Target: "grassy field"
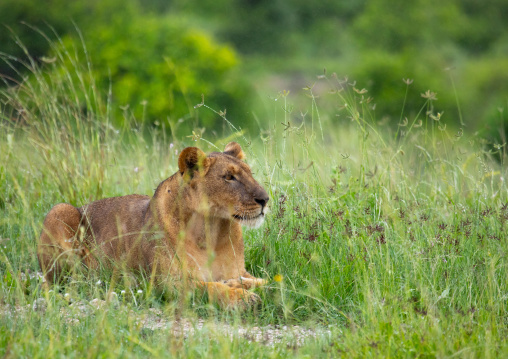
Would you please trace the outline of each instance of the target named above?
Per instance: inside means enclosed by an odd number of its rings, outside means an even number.
[[[114,127],[107,95],[95,92],[90,69],[79,65],[60,67],[57,61],[50,76],[34,67],[30,79],[18,87],[1,93],[0,151],[0,355],[8,357],[255,357],[499,357],[508,356],[508,288],[507,247],[508,195],[503,147],[498,154],[486,153],[484,140],[459,128],[460,119],[435,112],[435,94],[422,94],[422,112],[411,116],[402,113],[399,127],[392,129],[374,117],[369,93],[333,76],[321,76],[322,97],[314,97],[314,88],[303,89],[301,95],[284,92],[266,102],[271,117],[261,122],[259,133],[244,134],[220,112],[225,129],[221,135],[206,131],[178,137],[169,136],[163,127],[141,128],[125,108],[125,127]],[[263,304],[245,312],[221,311],[195,293],[183,302],[170,295],[162,297],[141,279],[136,287],[113,281],[107,272],[72,277],[63,287],[47,292],[42,289],[35,248],[45,214],[56,203],[67,202],[77,206],[99,198],[135,193],[152,194],[158,183],[176,171],[178,152],[190,144],[211,152],[233,140],[242,144],[255,176],[270,194],[271,211],[263,228],[245,231],[247,270],[270,281],[265,288],[257,289]],[[198,111],[212,111],[205,102]]]

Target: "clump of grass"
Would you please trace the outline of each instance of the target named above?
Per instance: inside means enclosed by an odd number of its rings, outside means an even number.
[[[320,75],[330,92],[318,98],[313,92],[306,102],[281,92],[282,101],[273,101],[273,117],[261,124],[260,136],[248,136],[229,119],[230,133],[224,138],[206,138],[198,131],[179,141],[166,135],[162,128],[140,128],[128,113],[125,127],[117,128],[111,124],[108,96],[94,89],[92,62],[84,61],[60,44],[55,44],[56,61],[42,66],[28,59],[29,77],[16,86],[1,90],[0,173],[0,332],[0,353],[26,356],[83,354],[113,356],[226,356],[311,355],[361,357],[369,355],[416,356],[503,356],[506,352],[507,247],[508,195],[504,179],[508,173],[483,149],[481,139],[460,130],[457,120],[438,113],[438,102],[431,92],[422,94],[422,111],[394,129],[378,124],[368,91],[336,76]],[[271,194],[271,212],[264,228],[245,232],[247,266],[253,274],[272,280],[259,292],[264,303],[246,314],[217,311],[197,295],[183,308],[149,288],[149,281],[140,281],[137,288],[111,279],[109,272],[75,277],[59,291],[44,292],[35,273],[39,270],[34,251],[44,215],[54,203],[65,202],[79,205],[98,198],[135,193],[152,194],[156,185],[175,171],[178,152],[190,143],[210,151],[233,139],[240,141],[255,175]],[[327,337],[290,351],[284,344],[268,347],[236,337],[232,340],[212,333],[217,322],[248,326],[296,324],[329,330]],[[149,330],[138,320],[158,308],[166,318],[205,318],[213,325],[184,340],[166,329]],[[60,314],[72,311],[71,304],[96,298],[107,301],[113,291],[118,295],[118,306],[110,302],[86,317]],[[33,304],[43,297],[47,309],[38,311]],[[201,110],[210,111],[203,98]],[[215,112],[226,121],[226,112]]]

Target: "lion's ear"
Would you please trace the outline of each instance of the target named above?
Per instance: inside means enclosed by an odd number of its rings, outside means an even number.
[[[245,159],[245,155],[241,147],[238,143],[234,142],[231,142],[226,145],[224,152],[226,154],[237,158],[241,160]]]
[[[206,157],[206,155],[203,151],[198,148],[194,147],[185,148],[180,154],[178,161],[179,170],[182,175],[188,175],[189,179],[193,177],[195,172],[198,171],[202,173],[202,176],[206,174],[211,164],[211,159]]]

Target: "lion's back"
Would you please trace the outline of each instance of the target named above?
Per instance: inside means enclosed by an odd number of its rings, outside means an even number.
[[[112,244],[105,247],[116,247],[121,244],[129,246],[129,242],[140,237],[143,229],[145,216],[149,209],[150,197],[145,195],[140,195],[134,194],[125,196],[108,198],[95,201],[78,208],[83,218],[83,223],[91,233],[94,241],[98,244],[107,242]]]

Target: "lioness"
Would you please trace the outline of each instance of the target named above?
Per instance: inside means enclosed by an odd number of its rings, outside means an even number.
[[[244,290],[263,284],[264,280],[252,276],[245,270],[244,247],[241,225],[256,227],[262,225],[269,196],[253,177],[249,167],[243,160],[244,154],[239,144],[232,142],[225,147],[225,152],[214,152],[208,155],[196,147],[185,148],[179,155],[178,164],[179,171],[158,185],[153,198],[137,194],[99,200],[77,208],[68,204],[59,204],[53,207],[45,218],[37,249],[38,259],[46,280],[50,285],[58,280],[78,260],[90,269],[96,269],[101,265],[142,272],[152,275],[162,284],[169,279],[191,278],[196,285],[207,290],[210,296],[226,306],[257,301],[257,294]]]

